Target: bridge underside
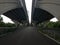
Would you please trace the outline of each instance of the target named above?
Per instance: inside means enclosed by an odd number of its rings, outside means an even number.
[[[2,14],[10,18],[11,19],[19,22],[28,21],[28,17],[26,8],[25,4],[25,0],[0,0],[0,16]]]
[[[13,20],[15,20],[19,22],[27,21],[27,16],[26,16],[24,11],[23,8],[18,8],[11,10],[7,12],[3,13],[4,15],[12,19]]]
[[[34,12],[32,16],[32,22],[39,23],[49,20],[54,17],[52,14],[44,10],[39,8],[35,8]]]
[[[33,0],[32,11],[32,22],[39,22],[37,23],[42,22],[48,20],[49,20],[54,17],[56,17],[60,22],[60,0]]]

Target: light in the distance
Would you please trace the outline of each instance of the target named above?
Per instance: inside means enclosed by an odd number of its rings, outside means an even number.
[[[32,4],[32,0],[25,0],[26,6],[28,13],[29,19],[29,23],[31,23],[31,16]]]
[[[53,22],[57,22],[59,20],[57,18],[53,18],[49,21]]]
[[[14,23],[12,20],[7,17],[3,15],[0,16],[3,18],[3,22],[6,23]]]

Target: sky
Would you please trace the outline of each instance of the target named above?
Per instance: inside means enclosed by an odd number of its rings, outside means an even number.
[[[8,23],[14,23],[11,19],[3,15],[0,16],[3,17],[3,22]]]
[[[29,23],[31,23],[31,16],[32,4],[32,0],[25,0],[27,10],[29,18]]]
[[[52,22],[57,22],[59,20],[55,17],[50,20]]]
[[[25,0],[26,6],[28,13],[29,19],[29,23],[31,23],[31,14],[32,4],[32,0]],[[13,23],[14,23],[12,20],[7,17],[3,15],[1,15],[3,18],[3,22],[8,23],[8,22]],[[49,21],[55,22],[59,20],[55,17],[56,18],[53,18]]]

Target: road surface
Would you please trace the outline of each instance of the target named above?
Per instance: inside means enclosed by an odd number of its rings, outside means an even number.
[[[50,39],[46,37],[42,34],[41,34],[38,32],[36,27],[25,27],[21,29],[19,29],[16,31],[1,38],[0,39],[0,45],[59,45],[57,43]]]

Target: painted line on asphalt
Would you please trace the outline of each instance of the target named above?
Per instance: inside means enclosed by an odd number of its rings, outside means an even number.
[[[60,42],[55,40],[56,39],[52,38],[46,34],[42,33],[44,32],[39,31],[40,33],[52,40],[59,44],[60,44]]]

